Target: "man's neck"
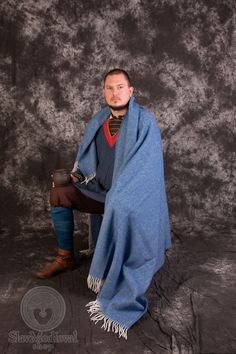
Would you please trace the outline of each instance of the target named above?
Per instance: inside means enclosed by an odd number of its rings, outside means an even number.
[[[129,109],[125,108],[120,110],[115,110],[111,109],[112,114],[116,117],[120,116],[124,116],[127,112],[128,110]]]

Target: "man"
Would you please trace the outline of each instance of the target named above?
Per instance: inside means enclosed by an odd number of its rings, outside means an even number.
[[[71,175],[73,182],[70,186],[52,188],[50,198],[52,218],[58,242],[58,254],[53,263],[47,265],[36,274],[41,278],[47,278],[58,272],[76,268],[73,252],[73,209],[93,214],[104,214],[95,239],[97,239],[88,279],[88,287],[98,294],[97,300],[87,304],[91,319],[96,322],[103,320],[103,329],[115,331],[121,337],[127,338],[127,330],[147,311],[147,301],[144,295],[156,271],[163,265],[165,252],[171,245],[167,203],[165,190],[161,140],[159,128],[155,120],[149,111],[135,102],[129,76],[124,70],[115,69],[105,74],[103,92],[107,106],[95,115],[88,124],[76,158],[75,165]],[[74,173],[81,178],[75,178]]]

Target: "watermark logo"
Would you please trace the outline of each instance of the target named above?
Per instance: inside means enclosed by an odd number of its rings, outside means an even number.
[[[20,311],[22,318],[28,327],[34,330],[42,332],[46,331],[50,331],[58,327],[65,317],[66,309],[65,301],[59,292],[52,288],[47,286],[39,286],[29,290],[24,296],[21,302]]]
[[[61,294],[51,287],[43,286],[35,287],[27,292],[22,298],[20,306],[20,311],[22,318],[25,323],[32,330],[28,333],[23,334],[15,330],[9,332],[8,339],[9,343],[27,343],[32,344],[32,350],[42,350],[50,352],[54,349],[55,344],[64,343],[78,343],[78,337],[77,332],[75,329],[72,334],[60,334],[53,330],[59,326],[65,317],[66,309],[65,302]]]

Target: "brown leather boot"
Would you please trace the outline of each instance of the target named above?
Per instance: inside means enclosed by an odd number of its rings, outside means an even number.
[[[58,254],[52,263],[50,263],[45,266],[36,273],[36,277],[41,278],[49,278],[61,272],[72,270],[76,268],[76,263],[74,257],[73,252],[72,252],[58,248]]]

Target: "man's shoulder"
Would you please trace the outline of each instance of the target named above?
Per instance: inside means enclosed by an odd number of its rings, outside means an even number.
[[[140,105],[139,104],[140,110],[140,112],[142,116],[146,116],[151,118],[155,118],[154,117],[152,113],[146,106]]]
[[[104,106],[106,107],[101,107],[101,109],[94,114],[92,116],[91,120],[93,119],[97,120],[95,119],[103,118],[105,116],[107,117],[109,115],[110,111],[108,106]]]
[[[102,124],[104,120],[108,117],[109,113],[110,112],[108,107],[106,105],[105,107],[100,109],[99,111],[92,115],[92,116],[86,125],[88,129],[95,128],[96,128]]]
[[[159,126],[158,125],[157,121],[153,113],[146,107],[145,106],[139,105],[140,113],[140,122],[145,125],[146,124],[155,126]]]

